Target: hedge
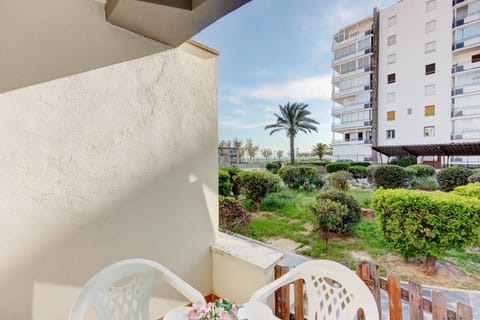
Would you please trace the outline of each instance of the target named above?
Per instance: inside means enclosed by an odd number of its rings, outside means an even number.
[[[232,183],[230,180],[230,176],[229,174],[226,170],[220,169],[218,171],[218,189],[219,195],[224,196],[231,196],[232,194]]]
[[[407,187],[409,183],[410,177],[408,173],[405,168],[396,165],[388,164],[383,165],[378,165],[375,170],[373,174],[373,182],[379,187],[390,189]]]
[[[285,166],[280,169],[278,173],[283,182],[290,188],[294,189],[303,188],[307,189],[316,188],[321,188],[325,183],[320,176],[318,171],[315,167],[309,166]]]
[[[432,166],[420,164],[414,164],[416,165],[411,165],[407,167],[406,166],[406,170],[414,176],[418,177],[433,176],[435,175],[435,170]]]
[[[350,162],[333,162],[325,165],[326,168],[328,173],[333,173],[339,171],[347,171],[351,164]]]
[[[477,183],[471,183],[463,186],[459,186],[454,189],[453,193],[463,196],[477,198],[475,199],[480,199],[480,182],[475,182]]]
[[[357,181],[357,179],[366,178],[367,176],[367,168],[364,166],[355,165],[351,165],[348,169],[348,173],[349,171]]]
[[[437,180],[439,184],[441,190],[447,192],[452,191],[455,187],[468,184],[468,180],[469,176],[473,174],[473,170],[463,167],[454,166],[450,167],[446,167],[440,170],[437,174]]]
[[[369,162],[351,162],[350,165],[353,166],[358,166],[367,167],[371,165],[371,163]]]

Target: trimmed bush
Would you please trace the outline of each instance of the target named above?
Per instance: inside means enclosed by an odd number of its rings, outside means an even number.
[[[361,166],[366,168],[367,167],[371,165],[371,163],[369,162],[351,162],[350,165],[353,166]]]
[[[456,166],[447,167],[440,170],[437,174],[437,180],[439,184],[441,190],[447,192],[452,191],[455,187],[468,184],[468,178],[473,172],[472,170],[467,168]]]
[[[373,194],[372,206],[381,224],[383,233],[387,242],[398,252],[406,258],[417,257],[426,257],[424,268],[427,274],[435,272],[435,266],[436,258],[444,257],[447,250],[453,249],[461,250],[477,243],[479,237],[478,230],[479,225],[480,201],[477,199],[460,196],[456,194],[437,191],[429,192],[414,190],[388,190],[380,189]]]
[[[432,166],[420,164],[414,164],[416,165],[411,165],[406,168],[406,170],[414,176],[419,177],[434,176],[435,174],[435,170]]]
[[[328,173],[333,173],[339,171],[347,171],[351,164],[350,162],[333,162],[325,165],[326,168]]]
[[[338,171],[327,176],[328,186],[338,190],[344,192],[348,191],[349,187],[348,176],[348,172],[344,171]]]
[[[258,212],[260,201],[263,198],[269,193],[276,192],[278,189],[280,180],[278,176],[273,174],[269,172],[253,171],[242,171],[239,176],[240,181],[241,191],[246,197],[254,202],[256,206],[256,209]]]
[[[232,168],[226,168],[220,169],[229,173],[230,177],[230,180],[232,184],[232,192],[234,196],[236,196],[240,195],[240,187],[238,179],[238,175],[240,174],[241,170],[237,168]]]
[[[361,216],[361,209],[359,204],[357,200],[352,196],[340,191],[336,190],[330,190],[320,193],[317,197],[317,205],[312,208],[314,211],[318,209],[318,203],[324,200],[328,200],[336,202],[346,206],[348,210],[346,214],[342,216],[342,222],[341,227],[338,232],[341,235],[347,235],[351,234],[352,229],[354,225],[358,224],[360,220]]]
[[[378,165],[375,170],[373,176],[373,180],[377,187],[380,187],[388,189],[403,188],[409,186],[409,177],[410,177],[405,168],[396,165],[388,164],[383,165]]]
[[[343,230],[343,221],[345,216],[348,215],[348,208],[344,204],[326,199],[324,199],[319,201],[315,204],[312,207],[313,212],[317,215],[317,219],[319,227],[319,231],[321,235],[325,241],[325,248],[329,247],[328,246],[328,242],[331,237],[333,233],[341,233]]]
[[[429,191],[433,191],[438,189],[438,185],[437,181],[434,177],[428,176],[416,176],[411,180],[410,185],[410,189]]]
[[[376,169],[381,165],[377,164],[375,164],[367,167],[367,172],[366,170],[368,182],[371,184],[375,183],[374,182],[374,176]]]
[[[280,161],[274,161],[266,164],[266,169],[271,172],[275,174],[277,174],[279,169],[281,168],[282,164]]]
[[[463,196],[477,198],[475,199],[480,199],[480,182],[475,182],[477,183],[470,183],[466,185],[457,187],[453,190],[453,193]]]
[[[480,171],[474,171],[474,173],[468,177],[468,182],[472,183],[479,182],[480,182]]]
[[[230,176],[228,172],[222,169],[218,169],[218,189],[219,195],[224,196],[231,196],[232,194],[232,183],[230,180]]]
[[[417,164],[417,158],[414,156],[399,156],[401,157],[397,157],[391,161],[390,160],[390,164],[392,164],[397,165],[403,167],[408,167],[408,166]]]
[[[220,228],[236,232],[241,231],[249,224],[251,218],[251,214],[241,205],[239,201],[232,197],[219,197],[219,224]]]
[[[296,189],[302,188],[306,189],[317,188],[321,188],[325,183],[319,174],[318,170],[314,167],[308,166],[284,166],[278,171],[279,175],[282,180],[289,188]]]
[[[367,176],[367,167],[363,166],[355,165],[353,165],[348,168],[348,172],[350,172],[356,180],[360,179],[368,177]]]

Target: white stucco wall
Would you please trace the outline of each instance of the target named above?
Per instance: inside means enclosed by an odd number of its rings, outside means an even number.
[[[452,34],[452,9],[450,1],[436,1],[436,9],[426,13],[425,3],[414,0],[404,0],[380,11],[379,75],[378,107],[378,145],[450,143],[451,123],[450,119],[451,103],[451,78],[452,56],[451,50]],[[435,104],[435,117],[424,117],[424,106]],[[436,62],[436,74],[425,75],[425,65]],[[436,51],[431,53],[425,53],[425,44],[436,40]],[[435,136],[424,137],[424,126],[435,126]],[[425,96],[425,85],[435,84],[435,96]],[[426,23],[436,19],[436,30],[426,34]],[[387,74],[396,73],[396,82],[392,84],[387,84]],[[396,45],[387,46],[387,38],[392,35],[396,35]],[[395,129],[395,139],[386,139],[386,130]],[[395,121],[387,121],[387,111],[396,111]],[[389,54],[396,54],[396,62],[391,64],[386,63]],[[394,102],[387,102],[387,94],[391,92],[395,92],[396,98]],[[396,15],[396,24],[388,27],[388,19]],[[411,116],[406,112],[409,108],[413,109]]]
[[[217,120],[216,97],[216,56],[188,43],[177,49],[167,50],[154,55],[0,94],[0,142],[2,149],[0,160],[0,319],[32,320],[66,320],[72,300],[86,281],[101,268],[118,260],[136,257],[149,258],[163,264],[205,294],[213,290],[209,246],[214,243],[217,226]],[[160,290],[158,298],[170,298],[168,293]]]

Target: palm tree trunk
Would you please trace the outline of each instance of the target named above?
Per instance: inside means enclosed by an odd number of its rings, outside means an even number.
[[[290,138],[290,155],[291,165],[294,165],[295,163],[295,158],[294,141],[294,136],[292,135],[288,138]]]

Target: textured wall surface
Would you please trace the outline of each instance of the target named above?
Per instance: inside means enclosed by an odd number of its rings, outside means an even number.
[[[0,156],[0,319],[65,320],[73,298],[92,275],[108,264],[123,259],[137,257],[149,258],[162,263],[204,293],[211,291],[212,283],[209,247],[214,241],[217,225],[216,175],[217,157],[216,57],[188,43],[180,47],[143,58],[0,94],[0,138],[2,149]],[[159,299],[171,299],[170,293],[159,289]]]

